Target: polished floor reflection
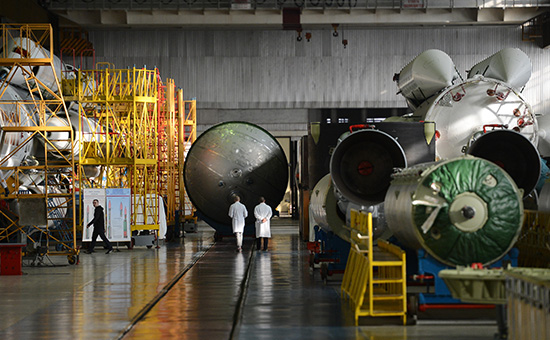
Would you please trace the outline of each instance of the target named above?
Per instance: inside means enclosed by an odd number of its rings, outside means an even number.
[[[23,266],[23,276],[0,276],[0,339],[117,339],[135,318],[173,278],[197,261],[209,248],[213,243],[213,230],[206,226],[199,232],[185,239],[190,241],[174,245],[163,245],[159,249],[140,247],[129,250],[125,247],[108,255],[98,249],[93,255],[81,254],[79,265],[69,266],[65,257],[52,257],[44,262],[44,266],[36,267]]]
[[[102,252],[81,256],[81,264],[70,267],[63,258],[51,258],[56,266],[24,267],[22,276],[0,276],[0,339],[244,339],[492,339],[497,325],[471,322],[436,324],[425,323],[414,326],[400,326],[398,318],[382,323],[363,322],[359,327],[353,327],[353,318],[347,305],[339,298],[339,280],[331,279],[325,284],[317,272],[312,272],[308,265],[308,252],[304,243],[299,240],[297,221],[282,218],[272,220],[272,237],[268,252],[255,251],[253,239],[245,238],[243,253],[235,252],[234,239],[230,238],[214,243],[212,229],[205,225],[199,225],[198,232],[189,234],[179,243],[163,245],[158,249],[136,248],[106,255]]]

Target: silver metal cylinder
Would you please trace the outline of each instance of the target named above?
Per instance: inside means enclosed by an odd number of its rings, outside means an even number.
[[[334,195],[334,192],[330,174],[326,174],[315,186],[310,197],[310,212],[315,222],[318,226],[326,231],[330,231],[337,235],[345,241],[350,242],[350,230],[346,223],[346,219],[345,212],[343,212],[339,209],[337,201]]]

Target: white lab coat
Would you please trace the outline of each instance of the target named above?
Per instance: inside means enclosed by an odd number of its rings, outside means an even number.
[[[271,238],[270,225],[270,219],[272,216],[272,210],[270,206],[265,203],[260,203],[255,207],[254,211],[254,215],[256,219],[255,225],[256,229],[256,238],[262,237]],[[262,223],[262,219],[266,218],[267,221]]]
[[[243,204],[239,202],[234,202],[230,207],[229,211],[229,215],[232,219],[232,225],[233,233],[239,232],[243,233],[245,225],[245,220],[248,215],[247,209]]]

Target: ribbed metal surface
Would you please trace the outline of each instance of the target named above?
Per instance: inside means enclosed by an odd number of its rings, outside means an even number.
[[[247,108],[406,107],[404,99],[396,94],[397,86],[392,80],[393,74],[398,72],[411,60],[426,49],[438,48],[450,56],[463,76],[466,70],[504,47],[518,47],[528,55],[533,65],[533,75],[524,92],[526,99],[538,113],[550,110],[550,102],[543,100],[549,94],[542,84],[550,82],[550,72],[543,71],[550,63],[550,55],[532,43],[521,42],[521,29],[517,27],[486,27],[481,28],[420,28],[351,30],[340,29],[340,37],[334,38],[331,30],[313,30],[311,42],[297,42],[295,31],[242,31],[238,30],[218,31],[146,30],[92,31],[89,36],[96,49],[97,60],[113,62],[117,67],[137,66],[158,67],[163,77],[173,77],[177,85],[183,88],[186,98],[197,98],[199,108]],[[349,41],[347,48],[343,49],[342,38]]]
[[[229,9],[279,9],[283,7],[323,8],[376,9],[399,9],[442,8],[446,9],[459,8],[496,8],[548,6],[548,0],[505,0],[501,1],[481,0],[460,0],[448,1],[444,0],[408,1],[384,0],[310,0],[206,0],[178,0],[172,1],[144,0],[122,0],[106,2],[99,0],[53,0],[50,5],[54,9],[107,9],[130,10],[142,10],[161,9],[165,10],[184,9]]]

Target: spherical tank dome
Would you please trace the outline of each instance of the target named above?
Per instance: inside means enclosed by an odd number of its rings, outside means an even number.
[[[212,221],[225,225],[231,225],[231,220],[228,214],[229,207],[234,201],[234,196],[239,196],[241,201],[246,207],[248,211],[247,225],[254,222],[253,210],[262,195],[266,199],[266,203],[274,210],[283,198],[288,184],[288,163],[282,148],[275,138],[265,130],[253,124],[244,122],[226,122],[215,126],[202,133],[193,144],[187,154],[184,169],[184,180],[187,193],[191,201],[197,210]]]

